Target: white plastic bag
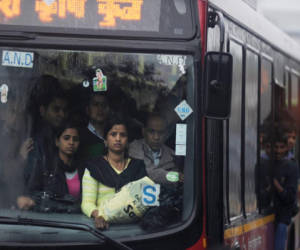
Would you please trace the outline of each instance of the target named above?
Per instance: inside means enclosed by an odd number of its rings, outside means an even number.
[[[148,185],[156,185],[149,177],[144,177],[136,181],[131,182],[122,187],[120,191],[118,192],[112,197],[107,200],[103,201],[100,205],[99,210],[99,216],[103,216],[104,219],[110,223],[126,223],[133,222],[139,219],[148,210],[149,206],[143,204],[142,200],[143,194],[143,186]]]

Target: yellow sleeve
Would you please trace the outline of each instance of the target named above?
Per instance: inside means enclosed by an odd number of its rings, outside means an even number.
[[[90,172],[86,168],[82,181],[82,199],[81,208],[83,213],[89,217],[91,217],[91,213],[97,208],[98,185],[99,185],[98,181],[91,177]]]

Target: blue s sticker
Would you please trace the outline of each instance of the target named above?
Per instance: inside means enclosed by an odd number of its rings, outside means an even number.
[[[155,184],[153,185],[143,185],[142,188],[142,204],[145,206],[159,206],[159,202],[160,186],[159,184]]]

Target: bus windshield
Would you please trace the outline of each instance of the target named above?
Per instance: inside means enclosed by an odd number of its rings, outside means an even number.
[[[194,121],[194,69],[192,56],[181,54],[162,54],[97,51],[84,51],[6,47],[1,47],[0,82],[1,97],[0,108],[0,217],[27,218],[85,224],[103,229],[108,229],[104,232],[114,238],[128,238],[175,227],[188,219],[191,214],[193,206],[193,165],[195,132]],[[0,223],[0,230],[6,230],[7,234],[1,234],[0,242],[6,242],[17,238],[11,237],[6,225]],[[31,231],[37,233],[44,232],[42,228]],[[33,237],[31,241],[43,240],[39,237]],[[160,217],[163,209],[168,216]],[[26,228],[26,235],[30,234],[30,229]],[[68,236],[68,241],[76,240]]]

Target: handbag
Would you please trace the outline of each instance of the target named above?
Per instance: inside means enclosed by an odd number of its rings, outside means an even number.
[[[33,198],[36,204],[33,208],[34,212],[53,213],[81,213],[80,202],[72,196],[68,194],[61,196],[56,195],[50,192],[45,192],[41,191],[43,192],[38,192],[34,193]]]

